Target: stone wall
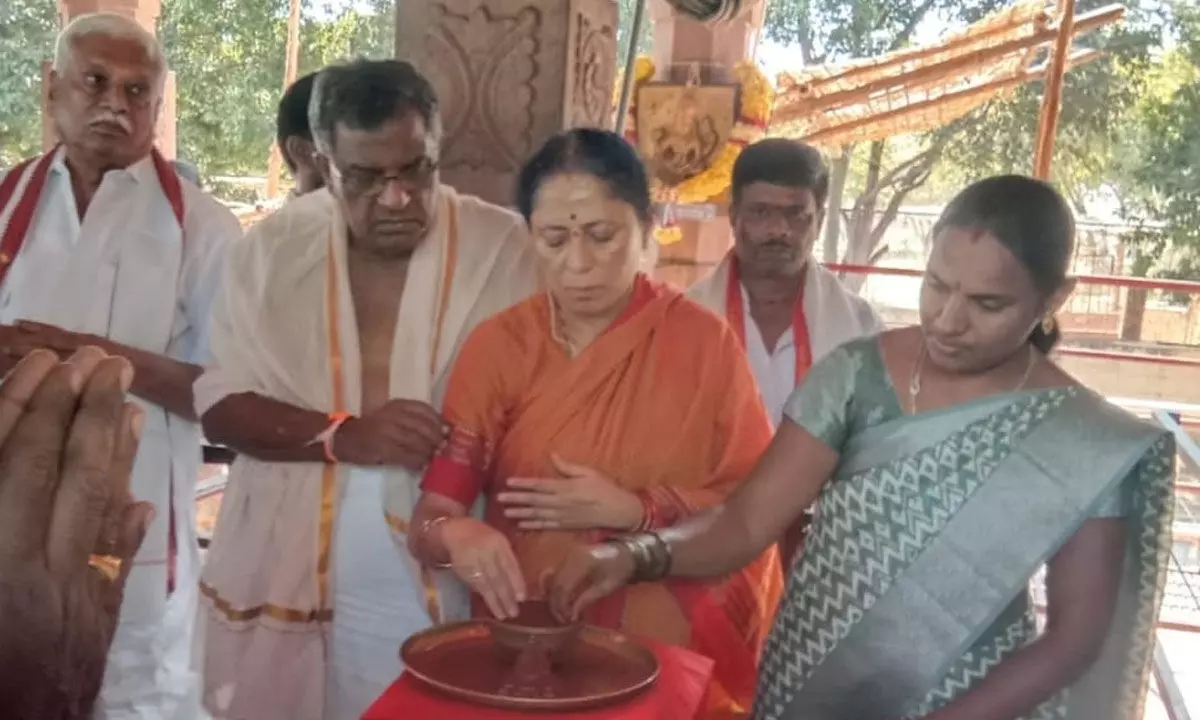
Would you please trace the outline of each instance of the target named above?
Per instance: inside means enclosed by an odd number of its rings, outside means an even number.
[[[438,89],[445,126],[441,163],[443,180],[458,189],[504,205],[512,204],[514,178],[525,160],[554,133],[575,126],[611,127],[618,13],[617,0],[417,0],[397,2],[397,55],[414,63]]]

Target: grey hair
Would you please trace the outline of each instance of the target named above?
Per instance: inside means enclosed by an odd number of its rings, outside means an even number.
[[[53,69],[61,75],[71,63],[75,44],[79,39],[98,36],[107,38],[133,41],[140,45],[155,68],[157,78],[160,84],[165,82],[168,67],[162,47],[156,37],[134,20],[126,16],[110,12],[99,12],[81,15],[72,20],[61,32],[57,38],[53,63]]]
[[[395,60],[359,60],[325,67],[316,77],[309,106],[309,122],[315,146],[324,156],[332,155],[335,126],[339,125],[358,130],[376,130],[387,122],[408,112],[415,112],[422,118],[429,134],[435,141],[440,139],[442,128],[436,92],[431,84],[411,63]]]

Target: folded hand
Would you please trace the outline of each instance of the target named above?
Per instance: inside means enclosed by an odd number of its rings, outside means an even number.
[[[637,495],[619,486],[611,479],[596,470],[564,461],[558,455],[552,455],[551,459],[561,478],[510,478],[507,483],[509,489],[498,494],[497,500],[506,506],[505,516],[518,521],[521,530],[574,530],[600,528],[618,530],[633,530],[642,522],[643,506]]]
[[[333,444],[334,453],[341,461],[359,465],[376,466],[402,466],[414,471],[422,471],[446,441],[449,428],[439,413],[426,403],[414,400],[394,399],[362,417],[348,421],[335,436]]]
[[[140,410],[124,401],[133,376],[129,363],[87,347],[64,364],[50,351],[37,351],[22,360],[0,387],[0,705],[17,717],[87,717],[99,691],[129,569],[154,511],[148,504],[133,502],[128,485],[140,433]]]

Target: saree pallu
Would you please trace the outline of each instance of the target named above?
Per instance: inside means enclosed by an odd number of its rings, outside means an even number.
[[[818,513],[803,555],[795,563],[764,656],[754,714],[756,720],[863,720],[925,716],[968,690],[999,663],[1033,639],[1037,632],[1027,590],[1032,575],[1090,518],[1117,493],[1124,494],[1127,547],[1116,610],[1102,654],[1083,678],[1037,708],[1028,717],[1079,720],[1126,720],[1141,716],[1168,553],[1173,499],[1174,438],[1161,429],[1139,421],[1084,390],[1060,389],[988,398],[946,410],[892,420],[853,435],[843,449],[839,470],[820,496]]]
[[[610,533],[602,530],[522,532],[505,515],[495,496],[511,477],[558,477],[550,455],[597,470],[642,499],[649,528],[661,528],[721,502],[748,474],[770,441],[771,429],[742,350],[721,319],[663,285],[639,275],[628,309],[605,333],[573,359],[553,338],[550,300],[542,294],[487,321],[467,340],[451,377],[443,407],[454,429],[448,448],[431,465],[422,487],[471,506],[482,493],[486,496],[486,520],[507,534],[528,581],[535,589],[556,570],[573,546],[603,541]],[[592,606],[587,621],[695,650],[716,661],[704,718],[746,717],[753,699],[758,660],[782,586],[782,573],[773,548],[743,570],[715,581],[651,583],[628,588]]]

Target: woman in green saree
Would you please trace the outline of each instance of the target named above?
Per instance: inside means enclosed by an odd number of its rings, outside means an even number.
[[[951,202],[937,224],[920,300],[921,325],[846,344],[816,365],[788,403],[785,422],[751,476],[723,505],[668,530],[628,536],[580,550],[561,567],[550,594],[557,613],[567,617],[623,584],[664,577],[707,577],[730,572],[758,556],[814,501],[818,510],[802,554],[795,559],[759,672],[755,720],[1014,720],[1019,718],[1140,719],[1169,542],[1175,445],[1167,432],[1131,417],[1083,387],[1046,357],[1057,338],[1054,316],[1074,288],[1067,276],[1075,228],[1069,207],[1049,185],[1024,177],[1008,176],[977,182]],[[1038,634],[1028,593],[1028,583],[1042,565],[1047,565],[1047,623]]]

